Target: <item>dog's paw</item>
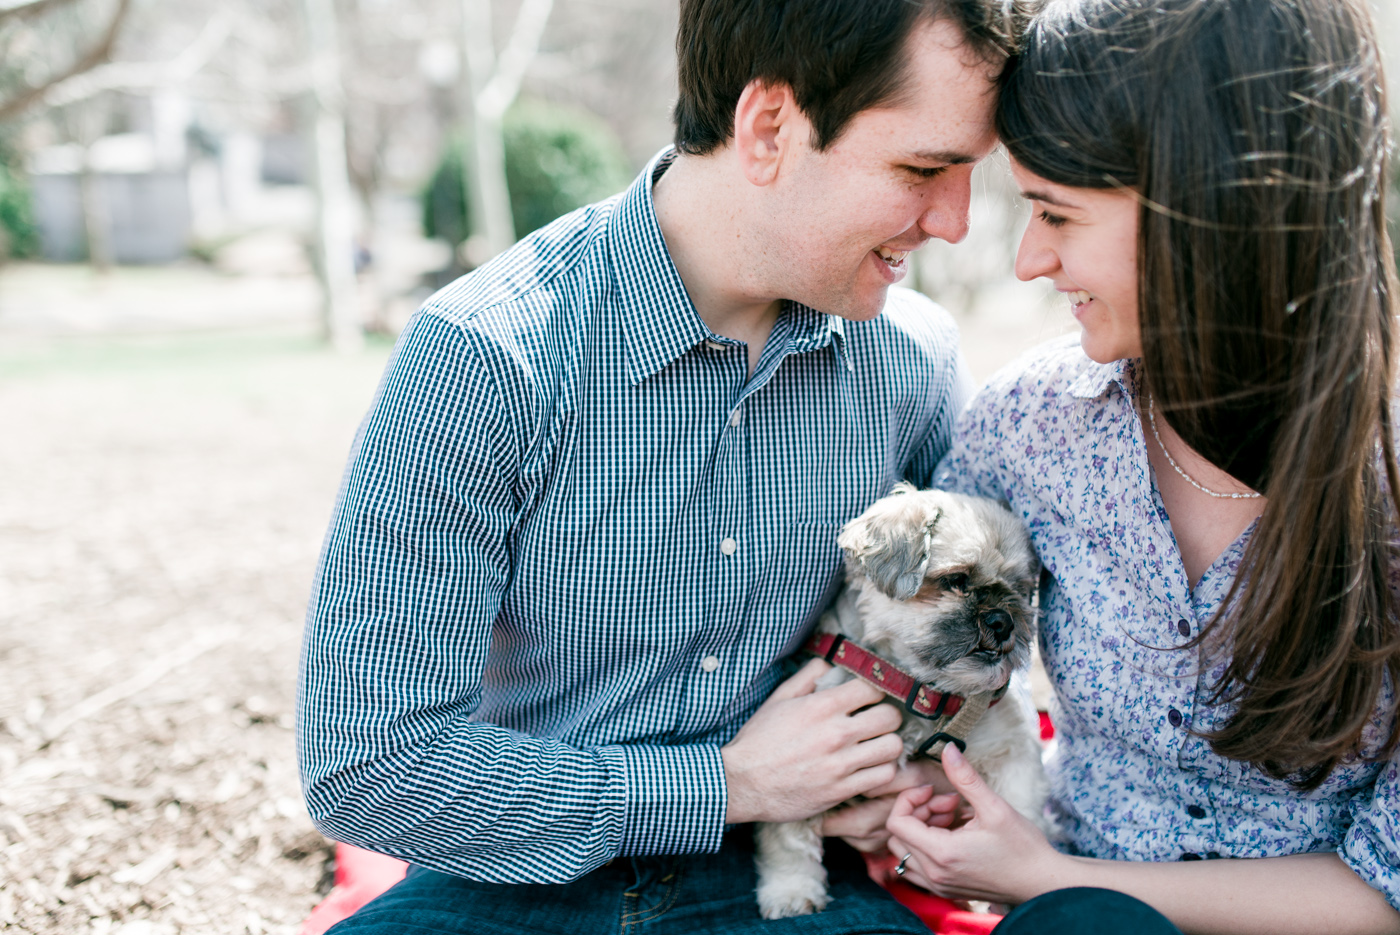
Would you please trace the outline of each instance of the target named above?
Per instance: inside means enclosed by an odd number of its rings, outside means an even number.
[[[771,920],[806,915],[823,910],[831,900],[823,883],[810,877],[800,878],[795,877],[778,882],[769,882],[759,887],[757,894],[760,914],[764,919]]]

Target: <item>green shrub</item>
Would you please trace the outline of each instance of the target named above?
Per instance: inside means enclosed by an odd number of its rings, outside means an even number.
[[[27,257],[35,252],[37,245],[37,229],[34,222],[29,188],[24,178],[4,163],[0,161],[0,260],[12,257]]]
[[[604,122],[583,110],[540,101],[520,100],[507,113],[503,122],[506,174],[516,235],[520,237],[575,209],[618,192],[630,182],[631,172],[617,137]],[[448,143],[432,180],[423,195],[423,223],[426,234],[455,244],[464,240],[470,228],[462,181],[463,142],[456,138]]]

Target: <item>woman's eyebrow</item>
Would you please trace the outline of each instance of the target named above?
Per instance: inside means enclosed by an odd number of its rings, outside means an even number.
[[[1034,191],[1022,191],[1020,194],[1023,199],[1032,201],[1036,201],[1059,207],[1068,208],[1076,208],[1077,206],[1058,199],[1047,193]]]

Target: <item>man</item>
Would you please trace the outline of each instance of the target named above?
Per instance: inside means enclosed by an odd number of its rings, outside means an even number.
[[[342,925],[354,932],[614,931],[633,925],[676,931],[758,931],[748,823],[810,817],[861,793],[887,797],[830,818],[825,829],[867,847],[880,845],[889,792],[921,782],[918,771],[896,772],[898,713],[861,682],[813,694],[820,661],[780,685],[779,661],[798,648],[840,578],[836,531],[902,477],[923,485],[946,447],[959,402],[955,329],[947,315],[914,293],[888,289],[905,274],[909,253],[933,236],[954,243],[966,234],[971,166],[993,148],[992,107],[1009,44],[993,3],[940,0],[682,0],[676,149],[661,153],[625,194],[562,218],[432,298],[405,330],[355,447],[312,596],[303,664],[299,744],[310,814],[328,836],[406,858],[415,866],[404,883]],[[784,923],[795,931],[922,932],[920,924],[869,882],[853,852],[837,847],[829,861],[833,902],[824,913]]]

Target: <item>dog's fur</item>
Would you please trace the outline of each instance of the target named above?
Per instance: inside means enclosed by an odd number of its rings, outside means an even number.
[[[1030,661],[1035,620],[1029,603],[1038,568],[1027,534],[1010,512],[994,501],[937,491],[921,491],[903,483],[844,528],[838,540],[846,559],[847,587],[817,625],[818,632],[840,633],[941,691],[966,696],[996,690],[1018,675],[1001,702],[989,709],[966,738],[968,759],[989,785],[1021,813],[1048,831],[1042,808],[1048,791],[1041,765],[1038,723],[1023,673]],[[821,815],[804,821],[758,825],[756,836],[757,894],[762,917],[773,920],[822,910],[829,902],[820,833]],[[929,721],[906,713],[899,733],[904,741],[904,762],[934,731]],[[817,681],[817,689],[832,687],[856,676],[837,667]],[[988,618],[1005,632],[1005,615],[1011,616],[1011,634],[999,640]]]

